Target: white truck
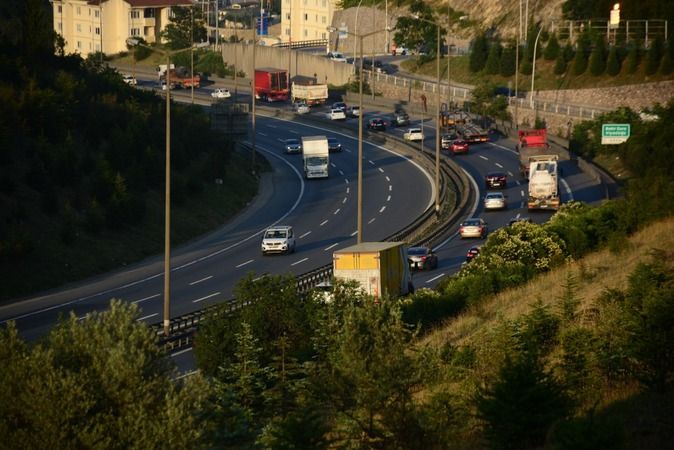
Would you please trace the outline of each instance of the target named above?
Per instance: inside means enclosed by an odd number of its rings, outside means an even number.
[[[302,139],[302,148],[304,163],[305,178],[327,178],[329,175],[329,150],[328,141],[326,136],[304,136]]]
[[[529,157],[528,211],[539,209],[558,210],[560,205],[560,200],[558,184],[558,180],[559,172],[557,155],[539,155]]]

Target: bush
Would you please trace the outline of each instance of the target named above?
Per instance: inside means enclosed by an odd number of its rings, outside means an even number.
[[[579,48],[576,52],[574,58],[572,67],[572,71],[574,75],[582,75],[587,70],[588,62],[587,56],[586,56],[584,51]]]
[[[493,42],[490,48],[488,57],[485,66],[485,72],[491,75],[495,75],[500,73],[500,59],[502,51],[500,44],[496,42]]]
[[[621,65],[618,56],[617,48],[614,45],[610,50],[608,56],[606,67],[606,72],[608,75],[615,76],[619,74],[621,69]]]
[[[626,59],[626,63],[627,71],[630,75],[636,73],[640,63],[639,47],[633,41],[629,47]]]
[[[603,37],[599,37],[595,40],[595,44],[589,59],[589,65],[590,73],[594,76],[600,76],[605,72],[606,68],[606,60],[604,42]]]
[[[448,318],[456,315],[464,309],[466,304],[466,298],[464,294],[446,295],[440,294],[438,290],[422,289],[418,289],[413,295],[409,296],[401,303],[402,319],[405,323],[413,325],[420,323],[426,328],[438,323]]]
[[[661,60],[659,69],[659,73],[666,76],[672,73],[673,68],[674,70],[671,53],[669,51],[665,51],[663,56]]]
[[[561,53],[561,49],[559,43],[555,34],[553,34],[550,39],[543,53],[544,60],[552,61],[557,59]]]
[[[506,77],[510,77],[515,74],[516,66],[516,51],[515,47],[509,45],[501,52],[500,65],[499,63],[501,76]]]
[[[562,75],[566,72],[567,66],[567,62],[562,53],[556,59],[555,65],[553,70],[555,75]]]
[[[645,62],[645,71],[646,75],[652,75],[656,74],[659,66],[663,51],[662,41],[658,38],[654,39],[650,47],[647,52]]]

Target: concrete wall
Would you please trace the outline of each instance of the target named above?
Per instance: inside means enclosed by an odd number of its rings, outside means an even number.
[[[290,74],[291,78],[298,75],[317,78],[319,82],[326,82],[337,86],[347,84],[354,73],[353,65],[331,61],[322,54],[316,55],[305,52],[280,48],[257,45],[255,49],[255,67],[271,67],[287,69],[290,67]],[[241,70],[245,72],[247,77],[253,73],[253,44],[235,43],[222,43],[222,59],[230,66],[237,66],[237,71]]]

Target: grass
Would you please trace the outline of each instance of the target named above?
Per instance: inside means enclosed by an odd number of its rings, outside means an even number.
[[[669,80],[674,80],[674,72],[667,76],[659,75],[645,76],[643,63],[634,74],[628,74],[626,70],[614,77],[606,75],[596,76],[589,74],[589,70],[585,74],[578,76],[570,75],[570,68],[564,76],[558,76],[553,73],[555,61],[547,61],[541,58],[536,61],[536,73],[535,90],[573,89],[594,88],[617,86]],[[515,87],[515,76],[505,77],[498,75],[488,75],[483,72],[473,73],[469,71],[469,55],[452,57],[450,63],[450,75],[452,80],[456,82],[475,85],[485,82],[491,82],[501,86],[507,86],[510,81],[513,92]],[[419,67],[417,65],[417,58],[410,58],[401,64],[405,70],[435,78],[436,74],[436,61],[432,60]],[[527,91],[531,90],[531,76],[519,74],[518,79],[519,90]],[[446,62],[441,62],[441,79],[446,80],[447,72]]]

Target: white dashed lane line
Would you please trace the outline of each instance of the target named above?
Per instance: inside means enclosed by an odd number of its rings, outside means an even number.
[[[239,268],[240,268],[253,262],[254,260],[252,259],[250,260],[249,260],[234,267]]]
[[[369,224],[371,224],[377,219],[373,218],[369,220],[368,223]]]
[[[214,277],[212,275],[189,283],[190,286],[192,286],[208,280]]]
[[[385,201],[389,202],[391,199],[391,195],[388,195],[387,200]]]
[[[393,191],[392,190],[392,185],[389,185],[388,188],[389,192]]]
[[[267,137],[268,135],[268,134],[261,132],[258,131],[257,134],[259,134],[259,135]]]
[[[309,231],[305,233],[300,236],[299,235],[299,239],[301,239],[309,235],[310,233],[311,235],[311,231]]]
[[[335,243],[331,245],[324,249],[324,251],[328,251],[337,246],[338,245],[340,244],[337,243]]]
[[[196,303],[197,303],[210,298],[220,295],[220,292],[215,292],[215,293],[196,299],[191,302]]]
[[[376,165],[375,164],[372,160],[368,160],[368,163],[372,165]]]
[[[502,167],[504,166],[499,163],[495,163],[496,166],[500,168],[504,168]]]
[[[304,262],[308,260],[308,258],[304,258],[300,260],[290,264],[292,265],[290,266],[294,266]]]
[[[347,194],[349,194],[350,190],[349,186],[348,188],[347,186],[346,193]]]
[[[511,172],[509,171],[507,172],[510,177],[514,177],[514,174]]]
[[[136,320],[139,322],[145,320],[158,315],[160,313],[153,313],[155,314],[146,315],[148,316],[141,317]]]
[[[349,179],[347,178],[345,178],[345,183],[348,184],[349,184]]]
[[[341,177],[342,175],[343,177],[344,173],[340,168],[339,173]]]
[[[339,208],[332,214],[337,215],[340,211],[341,209]]]
[[[343,204],[347,202],[347,197],[344,197],[342,202]]]
[[[334,163],[330,163],[331,167],[336,168],[336,165]]]
[[[379,173],[384,173],[384,170],[382,168],[378,168],[378,170],[381,172]]]
[[[487,157],[480,155],[479,157],[483,159],[484,160],[488,161],[489,159]]]
[[[386,178],[387,182],[390,182],[391,181],[388,175],[387,177],[386,175],[385,180]]]
[[[379,211],[379,213],[383,213],[385,211],[386,207],[387,206],[382,206]]]
[[[159,297],[161,294],[158,293],[138,300],[131,302],[134,304],[136,304]]]
[[[426,283],[432,283],[432,282],[445,276],[444,272],[426,281]]]
[[[358,234],[358,230],[357,230],[353,232],[352,232],[350,236],[352,237],[357,235]]]
[[[325,220],[319,224],[319,226],[323,226],[328,223],[328,220]]]

